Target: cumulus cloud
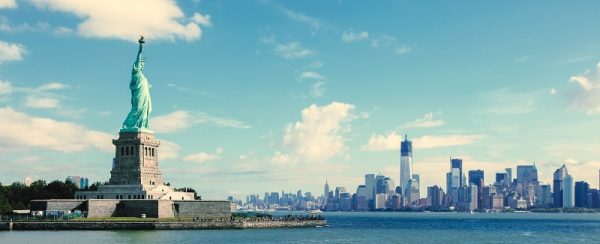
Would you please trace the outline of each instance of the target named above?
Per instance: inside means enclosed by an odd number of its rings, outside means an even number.
[[[181,147],[177,144],[173,142],[165,140],[160,140],[160,147],[158,155],[158,158],[161,160],[176,158],[178,157],[178,153]]]
[[[297,122],[288,124],[286,128],[283,140],[285,146],[290,147],[294,154],[309,162],[321,162],[341,154],[345,152],[346,146],[344,141],[343,134],[351,130],[349,122],[353,119],[352,113],[355,108],[355,105],[337,102],[333,102],[324,106],[318,106],[314,104],[302,110],[302,120]]]
[[[59,106],[60,103],[58,99],[46,97],[36,97],[30,96],[26,98],[25,102],[25,106],[31,108],[40,108],[47,109],[60,107]]]
[[[23,45],[18,43],[12,43],[1,41],[0,42],[0,64],[7,62],[14,61],[18,61],[22,60],[27,51]]]
[[[400,143],[402,139],[401,135],[395,132],[391,132],[386,135],[382,135],[372,134],[367,144],[362,146],[362,149],[366,151],[377,151],[394,150],[398,150],[400,146]]]
[[[443,125],[445,122],[442,120],[434,120],[434,116],[433,113],[426,113],[423,118],[420,118],[402,125],[401,128],[422,128],[435,127]]]
[[[184,157],[183,160],[188,161],[190,161],[198,163],[203,163],[209,161],[215,160],[220,158],[220,154],[224,151],[220,147],[215,150],[215,153],[213,153],[201,152],[189,155]]]
[[[414,149],[423,149],[452,146],[464,145],[473,143],[484,138],[484,135],[455,135],[429,136],[424,136],[412,139]],[[404,140],[402,136],[395,132],[391,132],[385,135],[372,134],[366,145],[361,148],[366,151],[376,151],[395,150],[399,150],[401,141]]]
[[[183,110],[178,110],[169,114],[158,116],[154,118],[151,127],[154,131],[162,133],[170,133],[180,131],[196,124],[206,124],[221,127],[226,127],[244,129],[252,128],[251,126],[243,122],[237,120],[218,117],[210,116],[203,113],[194,113]]]
[[[18,7],[17,6],[17,4],[15,0],[0,0],[0,9],[5,8],[9,8],[9,9]]]
[[[83,21],[76,28],[79,35],[91,38],[105,38],[118,39],[135,42],[141,33],[151,39],[173,41],[177,39],[192,41],[200,39],[202,34],[201,26],[207,26],[211,25],[209,16],[204,16],[197,12],[187,18],[174,0],[155,0],[151,1],[137,0],[124,1],[116,0],[107,0],[99,2],[93,1],[65,0],[31,0],[36,7],[75,15]]]
[[[115,151],[111,142],[113,136],[103,132],[95,131],[74,123],[58,121],[52,119],[32,116],[15,110],[9,107],[0,108],[0,148],[7,150],[21,150],[33,148],[40,148],[64,152],[74,152],[94,148],[107,152]]]
[[[367,40],[369,39],[369,34],[367,31],[363,31],[356,33],[351,29],[346,29],[348,30],[344,31],[341,38],[343,42],[351,42]]]
[[[573,108],[585,111],[589,115],[600,113],[600,63],[598,63],[595,70],[589,70],[580,75],[570,77],[570,83],[574,84],[571,90],[565,92],[566,102]]]

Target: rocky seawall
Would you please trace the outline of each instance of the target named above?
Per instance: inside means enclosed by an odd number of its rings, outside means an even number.
[[[278,221],[268,221],[217,221],[187,222],[135,222],[85,221],[47,221],[11,222],[0,222],[0,230],[159,230],[214,229],[240,229],[263,228],[303,228],[325,226],[327,220],[300,220]]]

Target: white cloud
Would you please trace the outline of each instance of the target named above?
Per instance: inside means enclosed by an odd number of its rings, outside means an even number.
[[[321,29],[322,25],[321,21],[315,17],[309,16],[305,14],[297,12],[287,8],[282,5],[275,2],[264,2],[266,3],[270,3],[274,5],[275,9],[279,11],[285,15],[289,19],[309,26],[312,35],[314,35]]]
[[[41,108],[46,109],[55,108],[59,107],[60,103],[58,99],[46,97],[37,97],[29,96],[26,98],[25,105],[26,107],[35,108]]]
[[[435,127],[443,125],[445,122],[442,120],[434,120],[434,116],[433,113],[426,113],[423,118],[417,119],[413,121],[407,123],[401,126],[401,128],[422,128]]]
[[[343,136],[342,134],[351,130],[350,126],[348,122],[353,119],[352,112],[356,106],[349,104],[336,102],[332,102],[331,104],[323,106],[318,106],[314,104],[302,110],[302,120],[294,123],[290,123],[285,129],[284,140],[284,145],[290,147],[295,155],[300,157],[307,162],[321,162],[341,154],[345,152],[346,148]]]
[[[552,96],[553,95],[557,94],[557,90],[555,88],[551,88],[549,92]]]
[[[203,163],[209,161],[215,160],[220,158],[220,154],[224,151],[220,147],[215,150],[215,153],[200,152],[198,153],[189,155],[184,157],[183,160],[188,161],[190,161],[198,163]]]
[[[395,53],[400,55],[408,53],[409,53],[413,50],[410,47],[403,45],[396,47],[394,50]]]
[[[212,23],[210,19],[210,15],[202,15],[199,13],[194,13],[193,17],[192,17],[195,23],[197,23],[201,25],[206,26],[208,27],[212,25]]]
[[[600,113],[600,63],[598,63],[595,70],[589,70],[585,72],[581,75],[570,77],[570,83],[574,83],[576,85],[570,90],[565,92],[565,97],[567,102],[571,107],[585,111],[588,114],[596,114]]]
[[[382,47],[391,49],[395,54],[401,55],[409,53],[413,51],[413,48],[399,42],[397,38],[386,34],[373,35],[366,31],[356,32],[355,33],[352,29],[348,29],[343,32],[341,38],[342,42],[348,43],[362,41],[370,41],[371,47],[376,48]]]
[[[412,139],[414,149],[422,149],[451,146],[464,145],[473,143],[484,138],[484,135],[445,135],[441,136],[424,136]],[[391,132],[386,135],[382,135],[372,134],[367,144],[362,146],[362,149],[366,151],[376,151],[395,150],[399,150],[401,141],[404,140],[402,136],[395,132]]]
[[[58,90],[69,88],[69,86],[65,84],[57,82],[49,82],[51,83],[47,83],[40,86],[35,90],[39,91],[43,91]]]
[[[179,145],[173,142],[164,140],[160,140],[160,145],[159,152],[158,156],[160,160],[164,160],[168,159],[177,158],[180,147]]]
[[[13,89],[11,83],[8,81],[0,80],[0,95],[7,94],[11,93]]]
[[[369,39],[369,33],[366,31],[364,31],[356,33],[351,29],[346,29],[348,30],[344,31],[341,38],[343,42],[351,42],[367,40]]]
[[[196,124],[206,124],[221,127],[226,127],[244,129],[252,128],[245,123],[237,120],[211,116],[201,113],[193,113],[183,110],[179,110],[168,114],[155,117],[150,127],[156,132],[167,133],[176,132],[190,127]]]
[[[0,64],[6,62],[15,61],[19,61],[23,59],[23,57],[27,51],[23,45],[18,43],[11,43],[0,41]]]
[[[0,0],[0,9],[5,8],[16,8],[17,6],[17,4],[15,0]]]
[[[16,111],[10,107],[0,108],[0,148],[7,150],[19,150],[35,148],[41,148],[64,152],[71,152],[80,151],[91,148],[95,148],[107,152],[113,152],[114,148],[111,142],[113,136],[106,133],[92,130],[70,122],[62,122],[47,118],[38,117],[34,117],[24,113]]]
[[[325,80],[326,78],[322,75],[317,72],[311,71],[306,71],[301,73],[300,73],[297,78],[299,80],[313,79],[318,80]]]
[[[395,132],[391,132],[386,135],[382,135],[372,134],[367,144],[362,146],[362,150],[369,151],[376,151],[395,150],[399,149],[402,138],[399,134]]]
[[[270,160],[272,164],[273,163],[279,165],[287,165],[294,164],[295,162],[295,161],[290,155],[282,153],[278,151],[274,153]]]
[[[117,0],[107,0],[99,2],[93,1],[67,0],[32,0],[35,6],[41,9],[46,9],[73,14],[83,21],[76,26],[78,34],[85,37],[118,39],[135,42],[141,33],[150,39],[174,41],[176,39],[191,41],[200,39],[202,32],[200,26],[210,25],[209,16],[203,16],[195,12],[191,18],[187,18],[174,0],[156,0],[152,1],[136,0],[125,1]]]
[[[316,82],[310,86],[310,90],[309,94],[314,98],[322,97],[324,94],[326,89],[325,88],[325,82],[321,81],[318,81]]]
[[[287,59],[291,59],[302,58],[314,55],[316,53],[315,52],[309,49],[303,47],[297,42],[291,42],[293,43],[281,44],[277,44],[275,48],[275,52],[282,57]]]

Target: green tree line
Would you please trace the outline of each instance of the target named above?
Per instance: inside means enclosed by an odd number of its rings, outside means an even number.
[[[74,199],[74,191],[78,190],[77,186],[71,182],[64,182],[57,180],[47,183],[43,180],[36,180],[38,181],[32,182],[30,186],[27,186],[21,182],[15,182],[9,185],[2,185],[0,182],[0,213],[10,212],[13,210],[29,209],[29,203],[31,200],[42,199]]]

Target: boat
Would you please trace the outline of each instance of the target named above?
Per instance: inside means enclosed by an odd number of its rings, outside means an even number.
[[[322,214],[323,212],[321,210],[317,209],[315,210],[307,210],[306,212],[309,214]]]

